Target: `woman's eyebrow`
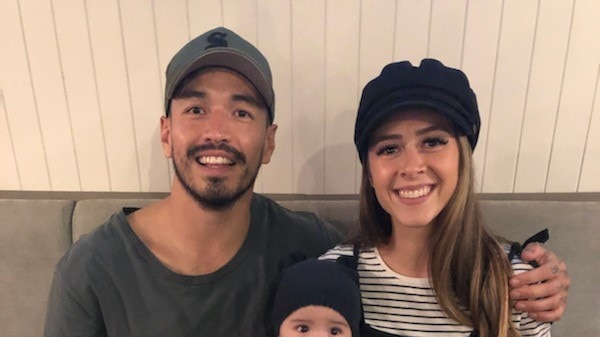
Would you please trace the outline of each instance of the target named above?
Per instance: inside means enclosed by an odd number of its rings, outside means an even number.
[[[374,137],[371,143],[374,145],[380,142],[390,140],[398,140],[403,138],[404,137],[400,134],[383,134],[385,135],[381,135]]]
[[[418,130],[416,131],[416,135],[421,135],[425,134],[429,132],[436,131],[438,130],[447,132],[447,129],[439,125],[434,124],[434,125],[429,126]]]

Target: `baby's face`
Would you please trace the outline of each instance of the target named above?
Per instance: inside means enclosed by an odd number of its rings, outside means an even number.
[[[289,337],[300,336],[304,337],[313,336],[332,336],[351,337],[352,333],[348,323],[343,316],[333,309],[321,306],[307,306],[297,310],[284,320],[280,327],[279,337]]]

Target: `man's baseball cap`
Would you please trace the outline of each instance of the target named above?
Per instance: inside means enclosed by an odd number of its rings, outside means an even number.
[[[433,59],[423,59],[419,67],[415,67],[408,61],[392,63],[384,67],[380,75],[368,83],[363,90],[355,126],[354,141],[358,151],[361,162],[365,161],[371,136],[378,126],[393,114],[404,109],[417,108],[429,108],[443,115],[453,123],[457,132],[461,135],[466,135],[472,148],[476,147],[481,123],[475,94],[471,88],[468,79],[462,71],[444,66],[440,61]]]
[[[223,27],[219,27],[208,31],[192,40],[182,47],[172,59],[167,67],[166,74],[165,101],[165,112],[168,114],[171,99],[178,86],[187,75],[201,68],[214,67],[224,67],[238,72],[249,80],[263,98],[269,112],[270,122],[274,121],[274,93],[270,68],[267,60],[261,52],[253,45],[229,29]]]

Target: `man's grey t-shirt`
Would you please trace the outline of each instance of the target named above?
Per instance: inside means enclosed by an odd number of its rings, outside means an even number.
[[[126,209],[113,215],[107,222],[77,242],[58,264],[50,292],[45,337],[92,336],[217,336],[265,336],[266,308],[271,289],[276,278],[281,257],[293,251],[300,251],[311,257],[317,257],[342,239],[338,231],[309,213],[298,214],[284,209],[268,198],[254,194],[251,207],[251,224],[245,241],[236,255],[225,266],[211,274],[199,276],[180,275],[167,268],[157,259],[134,233],[125,216],[132,211]]]

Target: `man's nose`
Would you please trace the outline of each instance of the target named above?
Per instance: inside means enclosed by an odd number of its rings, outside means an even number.
[[[227,117],[226,113],[218,109],[215,110],[210,112],[205,120],[205,123],[203,123],[203,136],[205,141],[216,142],[229,142],[231,137],[230,126],[231,121]]]

